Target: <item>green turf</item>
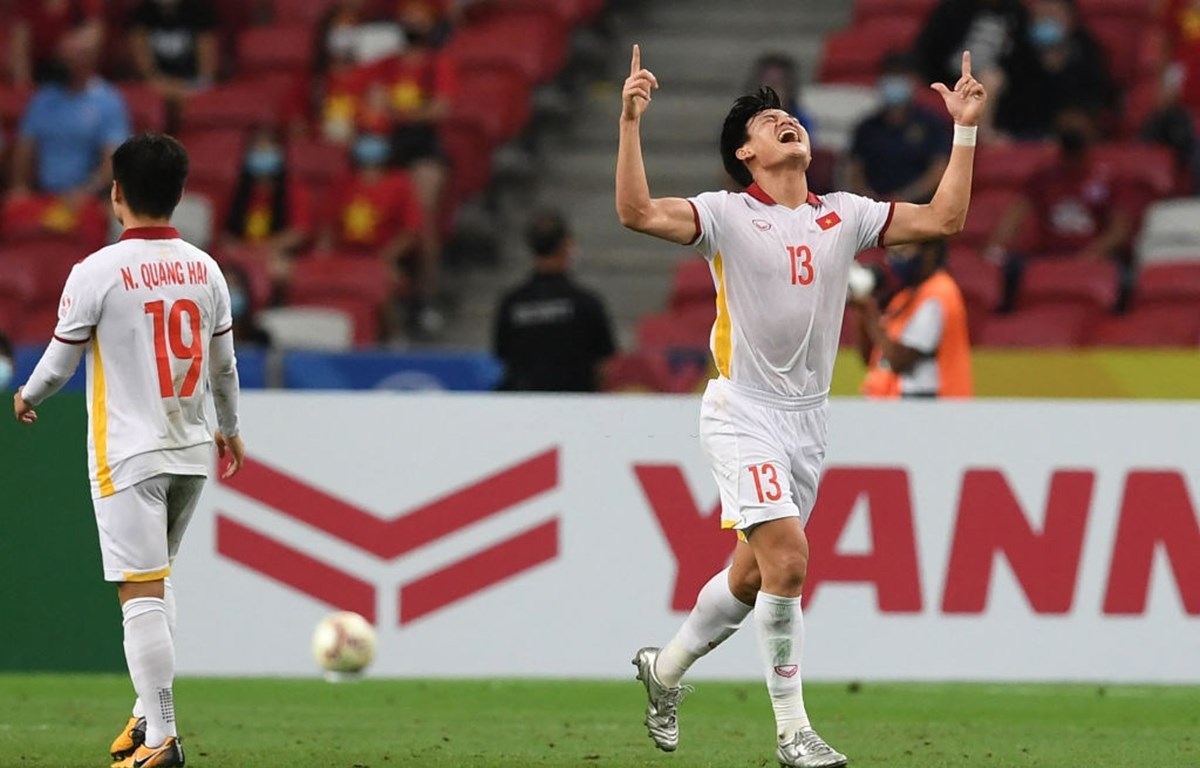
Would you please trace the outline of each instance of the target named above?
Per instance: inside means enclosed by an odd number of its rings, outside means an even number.
[[[774,766],[770,712],[763,685],[700,683],[681,711],[682,744],[672,757],[654,751],[640,723],[641,693],[637,683],[412,681],[372,680],[340,684],[309,680],[237,680],[183,679],[175,690],[189,766],[219,768],[368,768],[464,766],[602,766],[639,767]],[[807,685],[807,703],[826,739],[850,755],[852,765],[903,768],[951,766],[1200,767],[1200,688],[1016,685],[867,684],[859,686]],[[106,748],[124,719],[131,690],[125,678],[106,676],[0,675],[0,766],[7,768],[81,768],[107,765]]]

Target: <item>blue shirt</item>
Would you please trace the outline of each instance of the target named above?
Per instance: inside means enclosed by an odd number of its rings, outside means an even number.
[[[102,161],[104,155],[122,143],[130,135],[130,123],[125,103],[118,90],[100,78],[93,78],[82,91],[73,91],[59,84],[42,86],[34,95],[23,117],[20,128],[20,136],[35,142],[37,162],[37,186],[40,191],[52,193],[66,192],[84,184]]]
[[[921,177],[935,160],[948,156],[951,148],[952,132],[946,121],[920,105],[914,104],[909,107],[905,120],[897,124],[890,123],[882,110],[867,118],[856,128],[850,155],[862,162],[867,183],[874,192],[886,196],[891,195]]]

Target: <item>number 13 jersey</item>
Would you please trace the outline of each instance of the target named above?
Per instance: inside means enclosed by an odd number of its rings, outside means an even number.
[[[158,474],[207,475],[211,435],[205,414],[205,396],[208,386],[208,354],[212,336],[232,332],[229,292],[224,278],[216,262],[206,253],[183,241],[172,227],[147,227],[127,230],[120,241],[93,254],[76,265],[65,283],[54,337],[64,343],[87,344],[88,434],[89,464],[93,498],[103,498]]]
[[[755,183],[744,192],[708,192],[689,199],[696,219],[697,235],[693,245],[708,259],[717,291],[717,315],[711,335],[711,347],[718,372],[735,384],[789,398],[823,396],[829,391],[845,306],[849,268],[857,253],[880,244],[892,218],[894,206],[847,193],[833,193],[819,197],[810,193],[806,203],[793,210],[777,203]]]

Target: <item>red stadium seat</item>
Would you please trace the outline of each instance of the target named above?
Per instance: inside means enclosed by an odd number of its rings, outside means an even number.
[[[1127,91],[1122,118],[1121,131],[1123,136],[1129,140],[1136,140],[1139,132],[1150,115],[1155,109],[1159,100],[1160,86],[1158,78],[1142,78]]]
[[[490,143],[498,144],[515,136],[522,131],[528,122],[531,114],[529,82],[520,70],[513,66],[496,65],[482,66],[477,63],[465,64],[459,75],[459,90],[468,97],[456,100],[451,120],[462,118],[482,126]]]
[[[1124,87],[1151,73],[1155,58],[1147,36],[1154,33],[1148,25],[1140,25],[1126,17],[1106,15],[1088,21],[1087,26],[1104,50],[1109,73],[1118,85]]]
[[[872,19],[882,16],[906,17],[924,21],[939,0],[857,0],[854,4],[853,20],[856,26],[866,23]]]
[[[657,313],[644,317],[638,325],[638,348],[644,351],[696,350],[702,352],[708,349],[711,330],[715,315],[715,307],[696,307],[680,312]]]
[[[565,63],[567,51],[567,31],[561,20],[552,12],[517,10],[500,14],[480,24],[467,26],[456,32],[445,49],[457,63],[486,65],[500,63],[516,66],[532,82],[543,82],[553,76]]]
[[[1122,19],[1132,28],[1136,29],[1138,24],[1148,22],[1151,16],[1153,4],[1143,0],[1078,0],[1079,9],[1086,23],[1090,26],[1095,21],[1105,19]]]
[[[831,191],[835,191],[838,165],[841,156],[837,150],[829,147],[815,147],[811,150],[812,158],[806,174],[810,190],[818,194],[824,194]]]
[[[976,153],[973,180],[975,192],[998,188],[1020,189],[1026,186],[1035,174],[1055,162],[1057,155],[1055,145],[1047,143],[1018,143],[1001,146],[980,146]]]
[[[1022,197],[1021,193],[1011,189],[999,188],[973,193],[964,230],[955,239],[956,243],[976,248],[984,246],[991,237],[1000,221],[1011,206]]]
[[[716,292],[708,262],[700,258],[691,258],[678,264],[674,272],[673,282],[669,302],[670,310],[677,311],[699,306],[704,308],[711,313],[715,298]]]
[[[1110,166],[1118,179],[1123,182],[1135,184],[1156,197],[1166,196],[1174,190],[1176,182],[1176,165],[1173,155],[1166,147],[1136,143],[1113,143],[1098,146],[1093,149],[1095,159]]]
[[[190,161],[188,184],[190,188],[194,182],[232,185],[237,179],[241,170],[246,137],[245,131],[238,129],[222,129],[220,130],[188,131],[181,134],[180,139],[188,151]]]
[[[907,50],[915,37],[921,20],[905,16],[887,16],[873,18],[861,24],[826,37],[821,57],[818,79],[822,82],[841,82],[863,84],[873,84],[877,77],[880,63],[890,52]]]
[[[273,17],[277,24],[299,25],[306,24],[311,26],[318,22],[333,3],[333,0],[273,0]]]
[[[1063,258],[1044,258],[1031,260],[1024,272],[1018,297],[1018,307],[1026,308],[1049,304],[1060,306],[1075,304],[1099,310],[1107,310],[1115,304],[1118,290],[1118,276],[1116,267],[1111,261],[1093,259],[1085,257],[1067,257]]]
[[[120,90],[126,102],[135,131],[140,132],[144,131],[161,132],[165,130],[167,118],[166,102],[163,96],[153,88],[144,84],[130,83],[121,85]]]
[[[589,22],[603,9],[606,0],[508,0],[504,7],[527,10],[532,9],[543,12],[548,11],[552,12],[566,25],[573,28]]]
[[[336,180],[345,175],[349,165],[348,153],[345,147],[320,140],[295,137],[289,140],[287,151],[287,168],[290,175],[306,184],[332,185]]]
[[[1200,308],[1194,305],[1166,305],[1134,310],[1126,315],[1106,318],[1093,329],[1091,343],[1098,346],[1171,347],[1200,347]]]
[[[1135,294],[1135,304],[1139,309],[1163,305],[1187,305],[1195,314],[1200,315],[1200,259],[1192,263],[1184,263],[1156,264],[1147,266],[1139,273]]]
[[[308,306],[339,310],[349,316],[353,325],[353,341],[356,346],[368,346],[380,343],[382,329],[380,305],[366,302],[356,298],[317,297],[312,299],[292,304],[292,306]]]
[[[1082,305],[1045,305],[1007,315],[992,317],[985,324],[979,336],[979,343],[984,346],[1021,347],[1032,348],[1081,346],[1086,341],[1089,327],[1094,321],[1097,313]]]
[[[291,91],[290,84],[293,79],[286,77],[268,77],[245,81],[237,81],[195,94],[185,102],[183,113],[183,127],[190,131],[210,129],[229,130],[233,129],[246,130],[262,126],[276,125],[279,121],[279,106]]]
[[[363,302],[377,307],[394,295],[395,281],[389,269],[378,259],[370,257],[331,255],[317,255],[296,260],[291,276],[289,292],[289,303],[296,305],[320,304],[325,301],[346,299]]]
[[[251,76],[271,72],[297,73],[307,68],[312,54],[313,36],[311,25],[301,25],[286,19],[283,26],[248,27],[240,33],[238,39],[238,63],[240,76]]]
[[[604,386],[606,392],[665,392],[669,390],[672,375],[665,359],[659,355],[635,352],[618,354],[611,359],[607,365]]]
[[[38,296],[38,283],[34,273],[23,258],[12,259],[6,254],[0,254],[0,301],[6,305],[22,307],[35,301]]]
[[[32,95],[32,89],[21,88],[0,83],[0,124],[9,125],[15,125],[20,119]]]
[[[271,300],[272,288],[272,279],[269,273],[268,257],[266,253],[249,246],[245,247],[223,248],[213,254],[221,268],[225,270],[233,268],[244,273],[253,308],[259,309],[268,306]]]
[[[25,241],[18,245],[6,246],[0,260],[6,265],[6,269],[23,270],[33,277],[32,292],[25,297],[32,307],[56,309],[67,277],[74,265],[88,254],[78,243],[59,239]]]
[[[951,249],[947,261],[947,269],[958,285],[969,308],[973,306],[983,308],[989,312],[999,304],[1002,290],[1002,276],[998,267],[985,259],[972,249],[960,246]]]
[[[28,311],[16,321],[11,341],[17,344],[45,344],[49,342],[54,333],[58,318],[57,303],[48,308],[39,308]]]
[[[485,135],[485,129],[481,126],[463,121],[446,121],[439,130],[439,137],[450,159],[451,175],[448,194],[451,200],[460,202],[482,191],[490,181],[492,170],[492,146],[480,140],[481,135]]]

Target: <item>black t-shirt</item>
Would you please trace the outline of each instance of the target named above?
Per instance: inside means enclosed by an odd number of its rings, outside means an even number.
[[[505,295],[498,308],[495,327],[494,352],[506,365],[506,376],[501,388],[506,390],[582,392],[597,390],[596,366],[616,351],[606,310],[599,297],[574,283],[566,275],[538,273]]]
[[[951,147],[951,130],[946,122],[921,105],[910,105],[906,118],[898,124],[891,124],[882,110],[867,118],[855,129],[850,155],[862,162],[867,182],[873,191],[881,195],[890,196],[920,178],[935,161],[948,155]]]
[[[205,0],[147,0],[133,10],[130,19],[130,26],[145,32],[158,68],[165,76],[191,80],[198,76],[197,48],[200,36],[217,28],[218,20],[212,3]]]

